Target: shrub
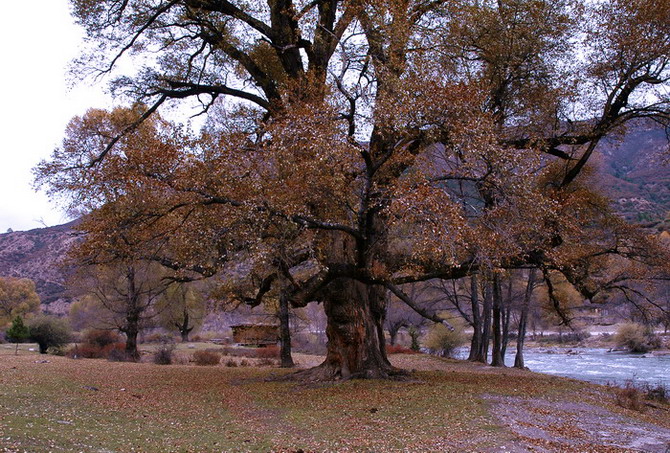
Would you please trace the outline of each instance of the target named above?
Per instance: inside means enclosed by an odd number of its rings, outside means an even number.
[[[51,355],[60,356],[66,356],[67,352],[66,348],[63,346],[52,346],[47,349],[47,353]]]
[[[627,382],[625,386],[616,390],[616,403],[621,407],[635,411],[642,412],[644,405],[642,398],[642,392],[637,388],[636,388],[632,382]]]
[[[168,365],[172,364],[173,360],[173,353],[175,349],[176,345],[173,343],[167,342],[163,342],[159,347],[154,355],[153,360],[154,363],[160,365]]]
[[[82,339],[85,344],[89,345],[93,345],[97,346],[102,349],[109,345],[117,343],[120,341],[119,335],[111,330],[91,329],[84,332]]]
[[[419,338],[421,334],[420,329],[415,326],[410,326],[408,329],[408,333],[411,339],[411,342],[410,349],[417,352],[420,351],[420,347]]]
[[[578,343],[590,337],[592,335],[586,331],[577,330],[577,331],[566,333],[545,335],[538,339],[537,338],[538,343],[543,343],[541,344],[550,343],[569,344],[573,344]]]
[[[102,348],[96,345],[85,343],[84,344],[76,345],[68,350],[66,355],[71,358],[102,358]]]
[[[258,348],[256,349],[255,356],[257,358],[280,358],[280,348],[276,345],[269,345],[269,346]]]
[[[265,347],[259,347],[255,348],[251,347],[239,347],[225,346],[220,349],[222,355],[227,356],[251,358],[279,358],[280,351],[278,346],[274,345],[270,345]]]
[[[445,357],[451,356],[455,349],[463,344],[466,340],[462,325],[458,323],[453,323],[453,331],[441,324],[434,324],[430,329],[425,339],[424,343],[425,345],[431,353]]]
[[[655,386],[647,385],[645,389],[645,398],[649,400],[653,400],[658,401],[664,403],[668,403],[670,399],[670,393],[667,388],[667,387],[660,383]]]
[[[70,342],[71,332],[69,326],[65,320],[47,315],[38,315],[29,322],[28,326],[30,333],[29,339],[39,344],[39,349],[41,354],[46,354],[49,347],[61,347]]]
[[[660,347],[660,339],[644,326],[636,323],[626,323],[619,326],[614,337],[617,346],[627,348],[630,352],[639,353],[645,353],[657,347]]]
[[[419,352],[400,345],[386,345],[386,353],[389,354],[416,354]]]
[[[260,367],[267,366],[275,366],[277,365],[277,361],[272,359],[266,358],[262,358],[264,359],[261,359],[255,364]]]
[[[221,355],[213,351],[205,350],[195,351],[193,355],[193,360],[197,365],[204,366],[210,366],[219,364],[221,359]]]
[[[131,362],[136,360],[125,350],[125,343],[114,343],[116,344],[106,346],[104,350],[105,356],[109,361],[116,362]]]

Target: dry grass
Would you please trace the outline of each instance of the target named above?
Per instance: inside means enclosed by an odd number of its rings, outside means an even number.
[[[272,375],[281,375],[287,371],[266,368],[186,365],[159,366],[148,363],[114,363],[101,360],[74,360],[62,357],[43,356],[23,350],[18,357],[0,348],[0,451],[137,451],[160,452],[259,451],[483,451],[514,445],[520,440],[492,415],[486,394],[557,399],[583,399],[604,390],[574,381],[513,370],[497,370],[472,364],[421,355],[398,355],[391,358],[397,366],[417,370],[413,382],[371,381],[353,381],[329,385],[312,385],[265,380]],[[318,363],[319,358],[297,355],[297,361],[306,367]]]

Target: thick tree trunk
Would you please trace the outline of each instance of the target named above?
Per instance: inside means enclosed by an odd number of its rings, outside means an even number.
[[[502,338],[501,327],[502,293],[499,276],[494,276],[493,281],[493,305],[492,309],[493,317],[493,344],[491,365],[497,367],[504,367],[504,359],[502,356]]]
[[[290,322],[289,311],[289,301],[285,294],[282,293],[279,298],[279,309],[280,331],[280,367],[285,368],[293,368],[295,365],[292,359],[291,348]]]
[[[132,311],[128,311],[126,318],[126,324],[122,330],[126,337],[125,352],[129,360],[137,361],[140,358],[137,346],[137,340],[139,332],[139,313]]]
[[[468,360],[471,361],[485,362],[485,357],[481,358],[482,326],[478,294],[478,284],[476,275],[471,276],[471,299],[472,321],[473,332]]]
[[[38,342],[39,353],[42,354],[47,354],[48,346],[49,345],[45,342]]]
[[[527,286],[525,291],[523,303],[519,321],[516,352],[514,367],[522,369],[526,367],[525,366],[523,355],[523,351],[527,327],[527,322],[531,298],[534,286],[536,269],[531,269],[529,272]]]
[[[190,317],[187,309],[185,308],[183,312],[183,323],[175,323],[175,324],[179,331],[181,336],[181,341],[184,343],[189,341],[189,335],[193,328],[191,325],[189,328]]]
[[[328,321],[327,332],[328,341],[326,360],[318,367],[298,373],[294,376],[311,380],[333,380],[357,378],[388,378],[406,373],[393,367],[386,356],[383,326],[385,313],[385,294],[382,288],[347,279],[338,279],[329,286],[324,305]]]

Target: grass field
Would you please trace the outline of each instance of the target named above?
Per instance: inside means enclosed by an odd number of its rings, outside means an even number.
[[[23,349],[15,357],[13,345],[0,345],[0,452],[99,452],[330,451],[532,451],[533,443],[499,418],[496,404],[503,400],[588,403],[639,425],[667,432],[670,446],[670,418],[659,421],[667,412],[630,413],[614,405],[613,390],[576,381],[509,369],[501,370],[422,355],[396,355],[391,358],[397,366],[416,370],[409,382],[354,380],[336,384],[309,384],[266,380],[287,372],[276,368],[268,368],[179,365],[161,366],[148,363],[120,363],[101,360],[75,360],[62,357],[40,355]],[[559,436],[542,442],[559,442],[554,450],[550,445],[542,451],[635,451],[610,446],[605,450],[561,450],[560,442],[571,442]],[[298,362],[305,364],[318,359],[298,355]]]

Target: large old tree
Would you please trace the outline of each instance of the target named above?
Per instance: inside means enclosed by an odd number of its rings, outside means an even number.
[[[163,265],[210,275],[232,260],[251,260],[259,290],[253,302],[275,287],[296,307],[322,300],[328,319],[328,353],[323,365],[306,373],[313,378],[386,377],[397,373],[385,355],[383,325],[387,291],[421,311],[402,290],[402,284],[529,265],[566,273],[571,282],[579,277],[560,250],[586,228],[611,229],[617,223],[598,214],[585,170],[599,141],[639,117],[668,123],[669,3],[661,0],[549,1],[336,0],[247,2],[232,0],[72,0],[75,16],[86,29],[91,44],[79,67],[112,75],[119,62],[133,57],[138,71],[112,79],[114,93],[136,102],[131,110],[93,111],[72,121],[63,145],[37,172],[54,193],[71,194],[70,202],[94,209],[108,202],[90,239],[102,241],[120,228],[165,252]],[[208,121],[201,135],[190,134],[157,116],[166,107],[188,99],[198,102]]]

